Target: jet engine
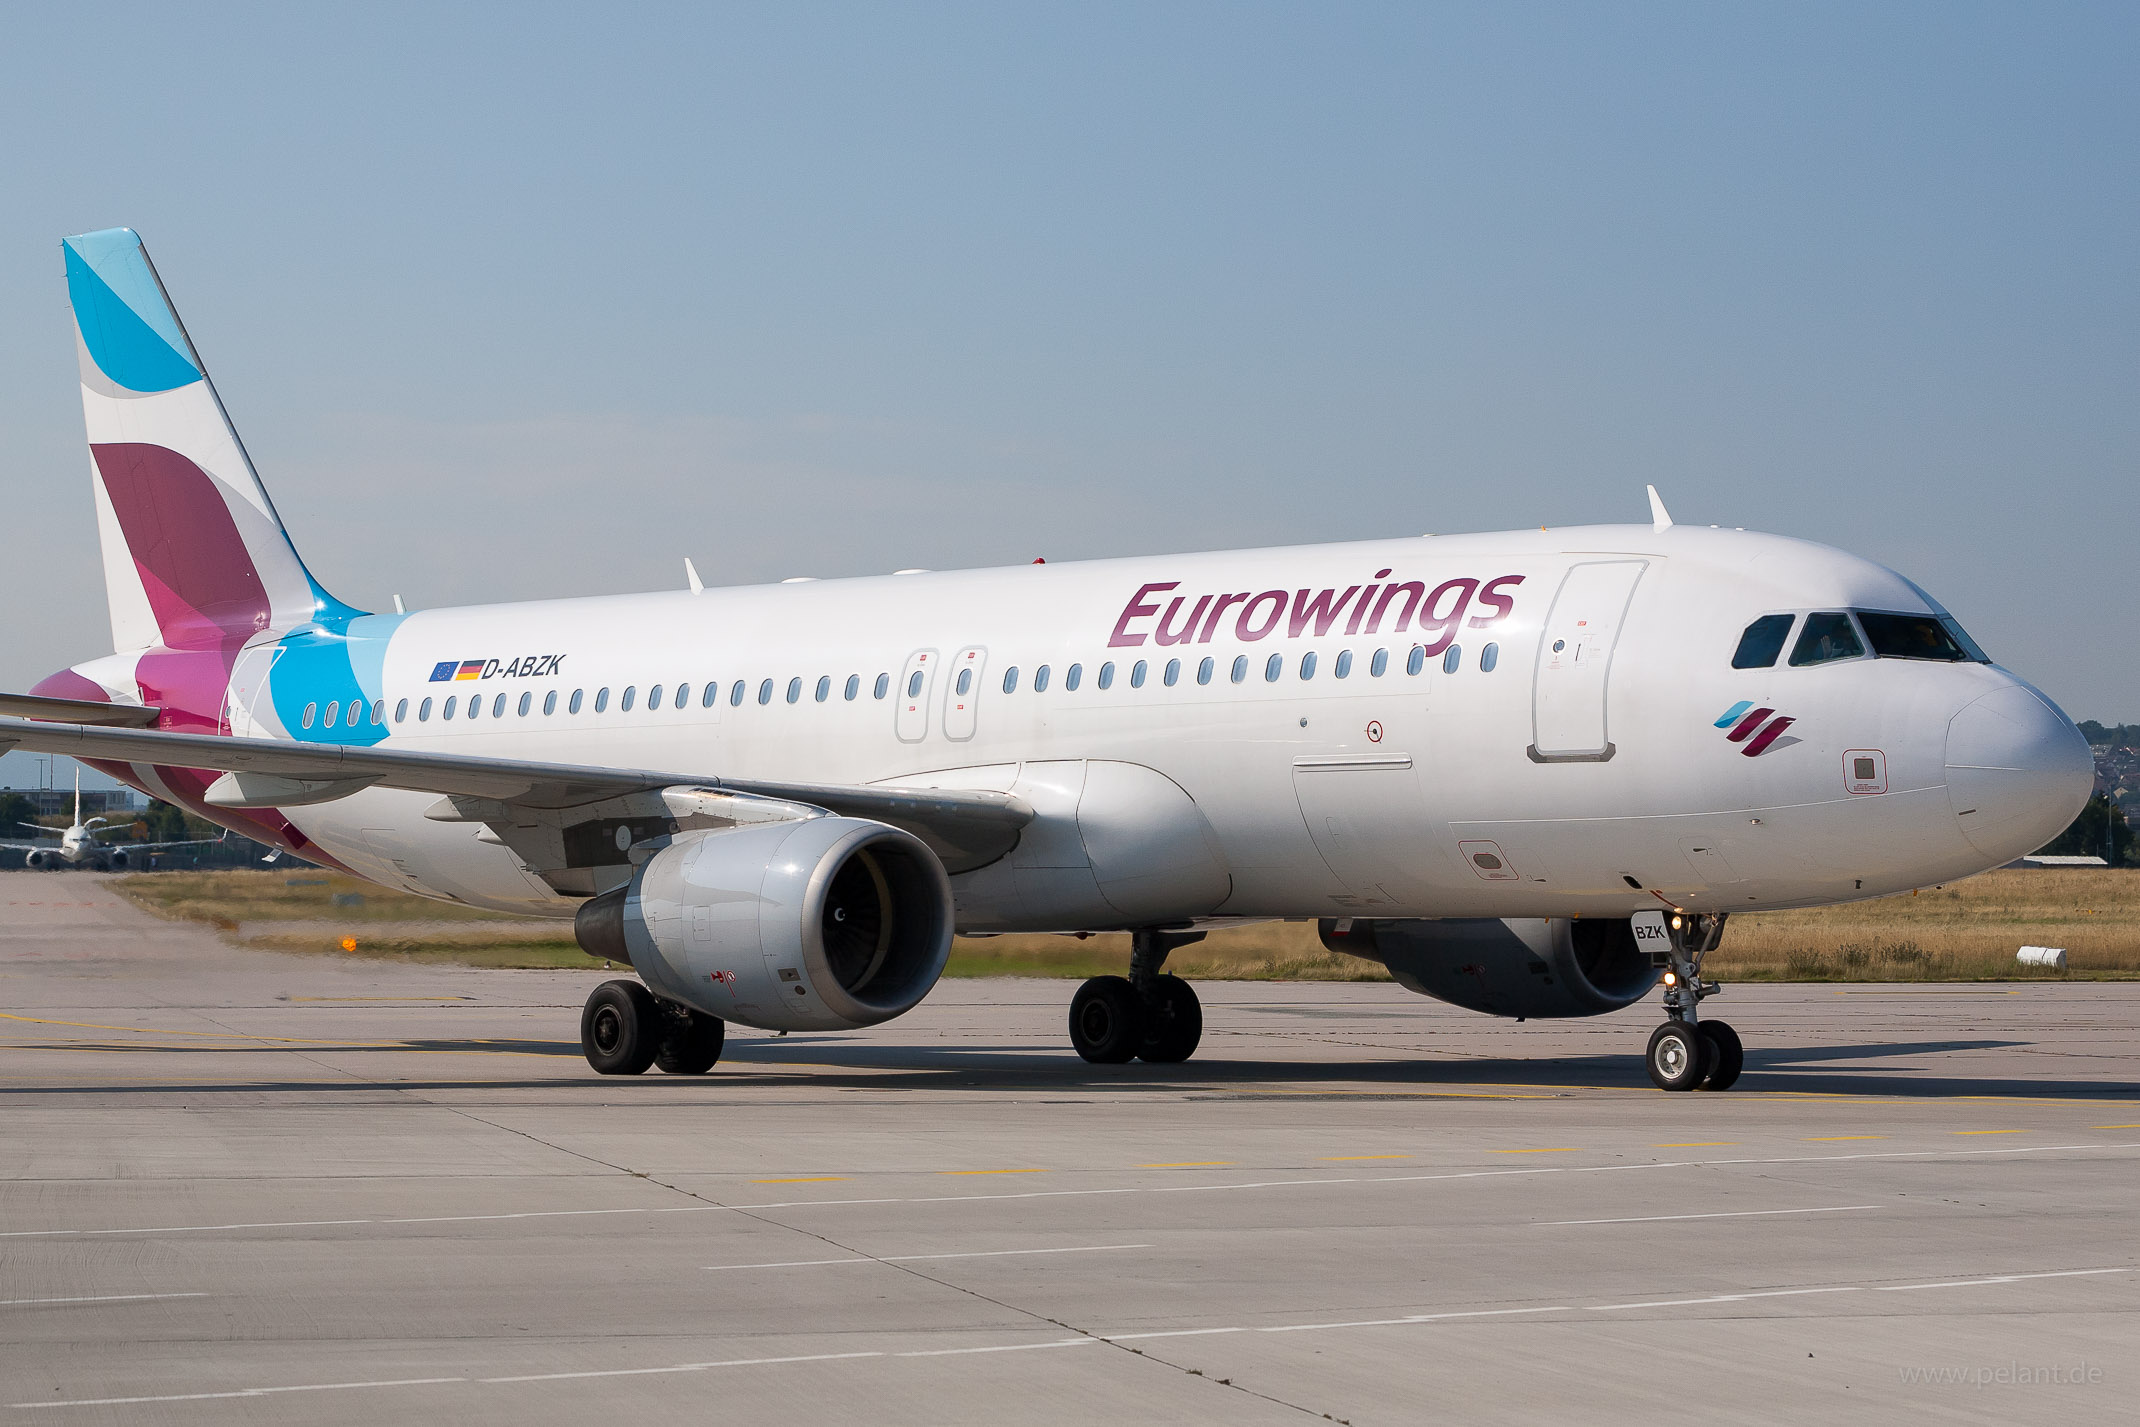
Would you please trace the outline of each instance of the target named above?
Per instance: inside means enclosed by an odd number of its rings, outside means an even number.
[[[908,1011],[930,991],[946,963],[952,938],[953,900],[947,876],[937,856],[915,836],[886,824],[826,814],[793,821],[683,832],[652,853],[625,885],[583,903],[576,917],[576,939],[589,954],[630,964],[654,993],[722,1019],[770,1030],[843,1030],[879,1023]]]
[[[126,852],[122,849],[116,849],[111,852],[108,861],[108,867],[113,870],[124,870],[128,865],[129,860]]]
[[[26,854],[25,861],[26,868],[35,870],[48,868],[55,865],[53,855],[47,852],[38,850],[32,850]]]
[[[1318,930],[1327,948],[1381,962],[1406,989],[1487,1014],[1523,1018],[1575,1017],[1609,1013],[1642,999],[1662,975],[1635,941],[1628,919],[1560,919],[1322,920]]]

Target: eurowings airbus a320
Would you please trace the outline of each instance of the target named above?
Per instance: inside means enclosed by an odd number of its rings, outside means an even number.
[[[581,946],[637,973],[596,988],[582,1013],[582,1046],[596,1071],[705,1073],[730,1023],[790,1032],[882,1023],[916,1006],[944,969],[953,933],[1129,931],[1131,975],[1088,980],[1070,1002],[1069,1040],[1089,1062],[1181,1062],[1198,1046],[1202,1015],[1192,987],[1161,969],[1170,949],[1233,922],[1314,918],[1328,946],[1383,963],[1405,988],[1500,1017],[1584,1016],[1620,1010],[1664,986],[1647,1068],[1663,1089],[1726,1088],[1743,1064],[1738,1035],[1701,1011],[1704,962],[1734,912],[1849,902],[1966,876],[2035,850],[2076,817],[2093,784],[2086,742],[2048,697],[1989,660],[1937,602],[1901,574],[1831,548],[1772,535],[1674,525],[1654,497],[1651,522],[708,589],[373,615],[330,597],[299,558],[137,236],[121,228],[64,240],[114,647],[0,704],[0,744],[77,755],[130,784],[293,854],[427,897],[574,921]]]

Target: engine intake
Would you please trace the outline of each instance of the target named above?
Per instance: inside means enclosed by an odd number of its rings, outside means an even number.
[[[1661,973],[1636,943],[1628,919],[1538,919],[1353,920],[1343,932],[1331,918],[1318,924],[1326,948],[1381,962],[1409,990],[1488,1014],[1531,1019],[1606,1014],[1638,1001],[1654,987]]]
[[[774,1030],[837,1030],[880,1023],[913,1008],[935,984],[949,955],[953,922],[952,894],[942,864],[921,840],[889,825],[834,815],[680,835],[641,865],[628,885],[585,902],[575,918],[576,937],[588,954],[629,963],[656,993],[729,1021]]]

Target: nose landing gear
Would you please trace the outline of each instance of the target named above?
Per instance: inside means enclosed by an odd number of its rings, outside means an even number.
[[[1204,934],[1141,929],[1132,934],[1132,959],[1129,977],[1104,976],[1087,979],[1073,999],[1068,1022],[1072,1044],[1084,1060],[1097,1064],[1120,1064],[1139,1057],[1149,1063],[1178,1063],[1190,1059],[1201,1039],[1202,1019],[1200,1003],[1189,982],[1160,972],[1171,949],[1201,940]]]
[[[1668,951],[1656,954],[1666,959],[1664,1005],[1668,1019],[1652,1033],[1645,1059],[1652,1083],[1667,1091],[1726,1090],[1739,1078],[1744,1062],[1742,1041],[1727,1022],[1700,1019],[1699,1001],[1722,990],[1719,984],[1701,979],[1701,962],[1720,942],[1726,914],[1645,913],[1662,919]]]

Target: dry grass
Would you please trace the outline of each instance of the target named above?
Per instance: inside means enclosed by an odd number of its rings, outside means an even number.
[[[2140,870],[1995,871],[1920,893],[1824,909],[1737,915],[1706,971],[1723,980],[1895,980],[2055,979],[2059,973],[2019,966],[2013,958],[2022,943],[2066,947],[2071,977],[2140,978]],[[140,874],[115,880],[119,892],[154,912],[212,924],[243,944],[265,949],[490,966],[606,969],[577,949],[569,922],[517,919],[397,893],[334,873],[241,870]],[[1267,923],[1224,930],[1171,954],[1169,969],[1194,978],[1268,980],[1385,980],[1381,966],[1322,949],[1312,923]],[[1015,975],[1075,979],[1127,969],[1129,954],[1126,935],[959,938],[946,974],[965,977]]]

